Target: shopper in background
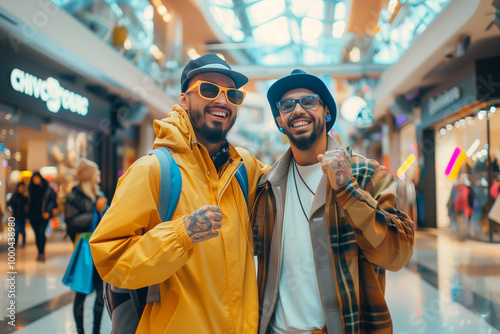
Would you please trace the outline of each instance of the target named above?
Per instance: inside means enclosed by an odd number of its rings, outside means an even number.
[[[400,270],[412,256],[414,227],[408,216],[396,208],[397,182],[388,170],[375,161],[351,152],[351,148],[342,146],[327,134],[336,120],[336,103],[322,80],[301,70],[294,70],[291,74],[280,79],[270,87],[267,96],[278,128],[290,140],[290,149],[284,153],[260,182],[260,191],[252,217],[258,262],[258,279],[261,308],[260,333],[351,333],[392,333],[391,317],[384,298],[385,284],[385,270]]]
[[[34,231],[38,253],[37,261],[45,261],[45,254],[44,254],[46,242],[46,237],[45,233],[49,220],[53,215],[53,211],[57,206],[57,196],[54,190],[49,185],[47,182],[38,171],[33,173],[28,189],[29,197],[29,215],[30,223]]]
[[[89,232],[94,216],[94,208],[98,216],[96,216],[99,221],[103,212],[107,206],[107,200],[100,190],[101,174],[96,163],[82,157],[77,167],[77,178],[79,183],[73,188],[71,193],[67,196],[64,209],[65,221],[67,225],[67,232],[73,242],[77,239],[78,233],[85,232]],[[103,295],[103,282],[94,267],[94,273],[93,278],[96,291],[96,297],[93,310],[93,334],[99,333],[104,306]],[[84,302],[87,295],[76,291],[73,308],[73,312],[78,334],[84,333]]]
[[[26,243],[26,233],[25,229],[26,219],[26,214],[28,202],[28,199],[25,195],[26,186],[25,186],[24,182],[21,182],[16,185],[16,189],[12,196],[7,204],[11,208],[13,216],[15,220],[15,244],[18,245],[19,235],[23,236],[22,237],[22,243],[19,247],[24,247]]]
[[[156,138],[153,148],[168,148],[180,169],[182,189],[175,211],[170,221],[162,221],[158,212],[160,185],[160,165],[156,156],[145,156],[132,165],[120,179],[111,206],[90,240],[96,266],[103,279],[120,288],[133,289],[159,284],[160,300],[146,305],[138,327],[137,333],[256,333],[258,318],[258,305],[248,208],[253,205],[257,181],[265,166],[246,150],[231,146],[225,138],[237,117],[237,107],[242,104],[246,93],[237,89],[249,81],[247,77],[235,71],[223,60],[214,54],[207,54],[189,62],[181,74],[182,91],[177,104],[166,119],[153,121]],[[249,189],[242,190],[235,175],[238,169],[243,168],[243,163],[247,173]],[[244,196],[248,192],[248,206]]]

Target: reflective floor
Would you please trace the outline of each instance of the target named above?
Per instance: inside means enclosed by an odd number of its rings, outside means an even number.
[[[489,333],[500,333],[500,244],[493,245],[470,240],[460,240],[454,235],[432,229],[417,232],[416,245],[414,255],[407,267],[396,273],[388,272],[386,296],[394,322],[394,333],[400,334],[421,333],[431,334],[448,333],[472,333],[476,334]],[[14,272],[9,266],[4,232],[0,241],[0,271],[2,276],[0,300],[0,333],[18,333],[22,334],[41,333],[47,334],[76,333],[72,312],[73,293],[60,282],[69,261],[72,245],[69,239],[63,239],[64,231],[55,231],[50,237],[46,249],[46,262],[36,262],[36,250],[32,230],[28,228],[28,246],[16,250]],[[85,322],[86,331],[90,333],[92,326],[92,309],[94,295],[86,299]],[[109,315],[104,311],[101,327],[101,333],[110,333],[111,329]],[[9,309],[11,301],[15,301],[15,326],[10,326]],[[12,290],[11,282],[15,282],[15,298],[9,295]]]

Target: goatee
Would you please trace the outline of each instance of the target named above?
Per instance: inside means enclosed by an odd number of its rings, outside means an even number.
[[[314,124],[313,130],[309,137],[301,136],[297,137],[293,135],[285,128],[283,133],[287,136],[292,144],[298,149],[302,151],[308,151],[318,139],[325,129],[325,122],[320,122]],[[288,128],[290,128],[291,124],[294,120],[294,117],[288,121]],[[310,122],[315,122],[312,118]]]
[[[226,139],[227,134],[234,124],[236,119],[236,117],[232,120],[227,129],[223,129],[221,124],[215,123],[215,126],[208,126],[205,120],[205,116],[211,108],[207,106],[201,113],[197,108],[193,110],[189,113],[193,127],[197,135],[201,135],[204,139],[210,143],[214,144],[219,143]],[[226,109],[230,115],[227,117],[231,117],[232,113],[229,109],[222,107],[217,107],[220,109]]]

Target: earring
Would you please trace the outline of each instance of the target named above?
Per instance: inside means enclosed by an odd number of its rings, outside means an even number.
[[[284,132],[284,128],[280,126],[281,127],[278,127],[280,132],[284,133],[282,132]]]
[[[326,120],[328,123],[331,119],[331,116],[330,115],[326,115]]]

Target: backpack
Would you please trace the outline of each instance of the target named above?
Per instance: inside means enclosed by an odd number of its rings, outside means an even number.
[[[112,321],[112,333],[126,334],[131,333],[135,333],[146,304],[160,300],[160,295],[159,284],[149,286],[134,290],[118,288],[104,281],[103,291],[105,304]],[[177,205],[180,196],[182,181],[179,167],[173,158],[170,151],[165,148],[156,148],[149,153],[149,155],[155,155],[159,161],[161,172],[160,189],[158,210],[163,222],[170,220]],[[245,166],[243,162],[235,175],[243,193],[248,207],[248,177]]]

